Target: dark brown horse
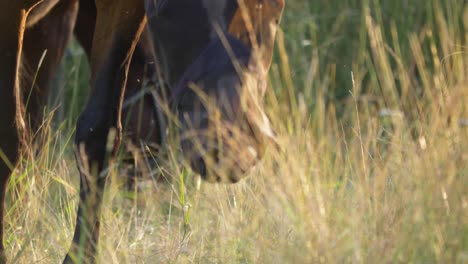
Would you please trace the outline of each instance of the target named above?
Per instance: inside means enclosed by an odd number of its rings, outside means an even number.
[[[29,113],[36,113],[42,102],[41,98],[51,79],[73,30],[89,55],[91,68],[90,95],[77,124],[75,143],[77,161],[80,172],[80,199],[73,243],[64,262],[93,262],[99,235],[99,217],[106,176],[103,172],[107,165],[107,157],[118,148],[122,139],[122,108],[125,96],[125,88],[140,87],[136,82],[144,77],[152,78],[154,70],[146,62],[154,62],[153,51],[157,56],[167,90],[150,96],[149,109],[165,104],[177,114],[182,148],[190,166],[209,181],[224,182],[236,182],[259,160],[266,141],[273,136],[261,106],[261,100],[264,94],[266,73],[271,61],[275,33],[284,5],[284,0],[86,0],[0,0],[0,56],[2,63],[0,67],[0,91],[2,95],[0,109],[0,219],[3,219],[3,201],[8,178],[20,154],[21,145],[27,136]],[[34,102],[25,109],[23,97],[31,83],[20,75],[21,65],[37,65],[44,49],[48,50],[41,75],[33,91],[32,97]],[[113,150],[105,149],[110,128],[116,128]],[[165,129],[156,129],[154,140],[161,144]],[[162,126],[167,122],[158,114],[156,125]],[[150,34],[144,30],[148,15]],[[0,243],[1,256],[4,262],[3,244]]]

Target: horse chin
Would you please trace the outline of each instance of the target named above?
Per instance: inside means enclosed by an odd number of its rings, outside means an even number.
[[[231,184],[236,183],[250,175],[250,173],[254,167],[258,164],[259,160],[253,156],[249,157],[231,157],[225,156],[216,163],[208,161],[212,158],[210,157],[204,158],[203,161],[198,161],[198,164],[191,164],[191,166],[201,177],[205,181],[211,183],[216,183]]]
[[[218,133],[214,133],[206,129],[192,130],[188,130],[181,133],[181,146],[185,159],[193,171],[199,174],[204,181],[215,183],[235,183],[247,176],[253,167],[258,163],[262,156],[263,152],[262,148],[253,134],[241,130],[237,127],[224,124],[222,128],[218,128]]]

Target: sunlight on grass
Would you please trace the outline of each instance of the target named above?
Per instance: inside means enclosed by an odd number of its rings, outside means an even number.
[[[310,1],[290,0],[288,4],[277,45],[277,56],[271,70],[270,87],[266,100],[267,112],[278,135],[279,149],[270,147],[262,161],[246,179],[235,185],[200,184],[198,177],[180,166],[180,154],[176,148],[169,148],[157,161],[158,167],[153,168],[160,180],[145,174],[130,191],[125,188],[126,172],[118,161],[113,165],[103,208],[100,250],[100,263],[416,263],[466,263],[468,259],[468,103],[468,8],[463,0],[419,1],[424,14],[416,17],[416,4],[403,5],[404,0],[378,4],[383,1]],[[68,121],[53,126],[51,113],[35,138],[43,147],[35,147],[34,160],[21,163],[11,180],[7,205],[5,242],[11,263],[57,263],[61,261],[72,240],[78,196],[78,174],[73,157],[73,134]],[[171,146],[177,140],[169,139]]]

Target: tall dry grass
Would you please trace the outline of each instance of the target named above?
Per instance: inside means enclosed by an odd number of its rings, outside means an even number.
[[[278,41],[276,59],[271,71],[270,88],[266,100],[268,113],[279,136],[280,150],[271,148],[249,178],[235,185],[215,185],[200,183],[196,176],[179,165],[177,148],[171,148],[159,161],[158,175],[162,175],[163,181],[141,180],[139,191],[126,191],[122,169],[118,161],[113,164],[103,211],[99,259],[101,263],[423,263],[468,263],[468,50],[468,9],[465,1],[456,0],[406,1],[292,1],[288,4]],[[78,197],[78,176],[72,154],[72,132],[69,120],[54,126],[53,113],[45,121],[37,142],[41,142],[34,160],[23,162],[10,182],[5,242],[11,263],[59,263],[71,242]]]

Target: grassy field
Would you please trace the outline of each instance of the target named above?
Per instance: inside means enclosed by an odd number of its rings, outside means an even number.
[[[246,179],[235,185],[200,184],[198,177],[178,166],[179,149],[173,147],[160,161],[159,173],[166,181],[153,181],[147,177],[140,181],[138,193],[124,189],[125,173],[117,162],[111,169],[103,212],[99,259],[101,263],[468,263],[468,3],[464,0],[316,0],[288,0],[270,76],[270,88],[266,98],[267,111],[278,134],[282,151],[270,148],[264,159]],[[57,114],[66,121],[52,123],[52,113],[35,139],[44,146],[37,149],[34,160],[21,163],[10,183],[7,205],[5,241],[11,263],[59,263],[71,243],[78,199],[78,175],[72,153],[73,126],[84,97],[79,88],[87,83],[85,60],[76,47],[71,47],[60,81],[68,106]]]

